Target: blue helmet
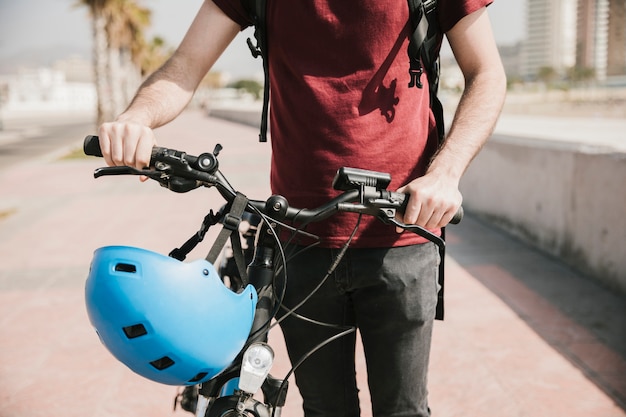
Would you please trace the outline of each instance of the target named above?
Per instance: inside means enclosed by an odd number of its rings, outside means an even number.
[[[85,293],[88,316],[104,345],[116,358],[138,374],[157,382],[170,385],[191,385],[205,382],[220,373],[233,361],[244,345],[251,329],[257,300],[256,290],[250,285],[239,293],[234,293],[223,284],[212,264],[204,260],[185,263],[163,255],[142,249],[122,246],[110,246],[96,250],[87,280]]]

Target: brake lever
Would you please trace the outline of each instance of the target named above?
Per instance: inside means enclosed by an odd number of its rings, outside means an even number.
[[[385,209],[381,209],[378,214],[378,218],[384,222],[388,224],[392,224],[405,230],[416,234],[432,242],[437,245],[440,251],[443,251],[445,248],[445,241],[441,237],[436,235],[428,230],[420,226],[416,225],[412,225],[406,224],[400,221],[395,218],[395,210]]]
[[[139,170],[131,167],[125,166],[116,166],[114,167],[103,167],[95,169],[94,174],[94,178],[98,178],[104,176],[131,175],[141,175],[149,177],[155,179],[160,178],[161,173],[153,170]]]
[[[98,178],[102,176],[131,175],[138,175],[147,177],[158,182],[163,187],[178,193],[184,193],[200,187],[201,183],[195,180],[187,179],[180,177],[173,176],[166,172],[159,170],[154,170],[144,169],[140,170],[126,166],[119,166],[115,167],[107,167],[97,168],[94,172],[94,177]]]

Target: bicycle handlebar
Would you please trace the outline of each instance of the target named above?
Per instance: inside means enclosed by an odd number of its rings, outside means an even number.
[[[385,190],[391,179],[389,174],[343,167],[338,172],[333,184],[334,188],[343,192],[327,203],[315,209],[298,209],[290,206],[283,197],[273,196],[265,201],[252,200],[248,203],[253,207],[278,220],[284,219],[306,223],[326,219],[338,211],[360,213],[375,216],[402,227],[401,223],[392,220],[395,210],[403,212],[408,201],[406,194]],[[227,201],[231,202],[237,193],[220,172],[217,157],[222,148],[218,144],[212,153],[206,153],[196,156],[168,148],[154,147],[151,155],[150,166],[155,169],[139,170],[129,167],[109,167],[97,169],[94,174],[96,178],[105,175],[144,175],[156,180],[162,185],[176,192],[186,192],[203,185],[214,186]],[[98,136],[90,135],[84,139],[83,150],[86,155],[102,157]],[[461,206],[450,223],[457,224],[462,220],[463,210]]]

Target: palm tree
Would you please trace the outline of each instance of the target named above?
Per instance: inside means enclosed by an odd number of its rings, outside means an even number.
[[[149,26],[151,13],[148,9],[142,7],[132,0],[110,0],[108,7],[103,11],[107,17],[107,31],[109,42],[109,75],[111,85],[116,86],[113,90],[113,107],[116,115],[120,113],[129,103],[141,80],[141,61],[147,46],[144,35],[145,29]]]
[[[548,66],[544,66],[539,68],[536,75],[538,80],[542,82],[549,88],[551,87],[553,83],[557,80],[558,74],[556,70],[552,67]]]
[[[141,76],[144,77],[152,73],[165,63],[168,58],[173,54],[173,50],[169,48],[165,41],[162,37],[155,36],[147,44],[147,48],[143,49],[143,54],[140,59]]]
[[[108,42],[106,31],[106,21],[103,11],[106,5],[111,0],[79,0],[77,5],[88,6],[91,19],[93,42],[92,46],[93,50],[92,54],[95,83],[97,95],[97,123],[99,124],[108,119],[113,112],[111,106],[112,100],[108,97],[110,93],[111,89],[108,78],[106,75]]]
[[[93,57],[96,87],[98,99],[97,110],[97,124],[111,120],[124,109],[141,80],[141,71],[139,63],[146,47],[146,43],[143,33],[150,23],[150,10],[139,5],[133,0],[78,0],[78,6],[88,6],[92,20],[93,40]]]

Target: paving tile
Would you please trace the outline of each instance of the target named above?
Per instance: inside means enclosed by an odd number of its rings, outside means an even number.
[[[65,161],[44,158],[13,166],[0,173],[0,209],[11,205],[17,212],[0,221],[0,417],[62,417],[191,416],[181,410],[171,411],[177,388],[156,384],[140,377],[115,360],[100,343],[88,322],[83,301],[84,282],[93,250],[105,244],[137,245],[165,253],[182,243],[196,231],[209,208],[219,208],[221,199],[210,190],[177,195],[152,184],[129,178],[92,179],[92,170],[102,163],[96,159]],[[554,280],[567,272],[535,254],[529,254],[504,235],[495,236],[491,230],[467,216],[462,229],[450,228],[448,242],[452,249],[447,263],[446,320],[435,325],[429,391],[434,417],[478,416],[485,417],[566,416],[626,417],[617,400],[626,397],[624,358],[618,344],[610,343],[606,335],[617,328],[609,317],[620,310],[604,302],[582,302],[580,297],[606,297],[598,290],[590,291],[583,280],[571,279],[571,299],[544,279],[524,280],[520,271],[533,274],[550,273]],[[257,129],[204,117],[201,113],[187,112],[180,119],[156,131],[160,144],[198,153],[212,150],[218,141],[225,146],[220,156],[222,171],[251,198],[267,198],[270,144],[257,144]],[[357,374],[364,417],[371,416],[363,350],[357,347]],[[290,368],[278,328],[270,338],[278,359],[273,374],[283,377]],[[301,401],[293,380],[283,416],[301,416]],[[190,255],[190,259],[205,257],[212,235]],[[571,316],[577,308],[591,318],[587,321]]]

